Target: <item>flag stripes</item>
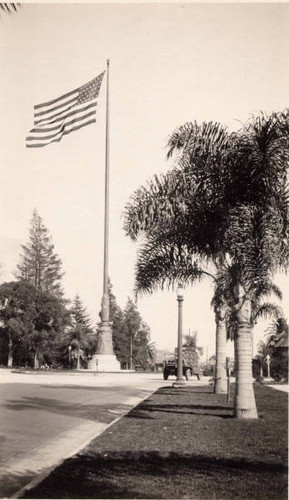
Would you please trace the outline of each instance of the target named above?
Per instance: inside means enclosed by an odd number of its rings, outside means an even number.
[[[96,122],[96,108],[100,89],[104,74],[104,72],[86,84],[55,99],[34,106],[34,127],[30,130],[29,134],[26,138],[26,147],[31,148],[37,148],[42,147],[53,142],[59,142],[63,136],[90,124]]]
[[[34,113],[34,117],[42,116],[43,115],[47,114],[47,111],[48,110],[37,113]],[[55,110],[63,108],[63,105],[65,104],[61,104],[57,106],[54,106],[56,107],[50,109],[50,111],[55,111]],[[66,105],[73,104],[76,102],[76,99],[74,98],[66,102]]]
[[[82,106],[80,110],[79,108],[74,109],[74,105],[67,108],[61,112],[50,116],[45,118],[41,120],[36,120],[33,125],[43,125],[57,122],[62,121],[64,117],[69,117],[74,115],[78,112],[82,112],[95,107],[97,103],[96,101],[95,101],[90,104],[86,106]],[[69,109],[73,109],[72,111],[68,113]]]

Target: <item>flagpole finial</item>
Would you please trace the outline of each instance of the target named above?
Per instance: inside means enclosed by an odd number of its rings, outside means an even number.
[[[107,59],[107,65],[108,67],[110,63],[110,59]]]

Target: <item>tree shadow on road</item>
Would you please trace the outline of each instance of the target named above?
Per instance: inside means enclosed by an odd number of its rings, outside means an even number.
[[[34,397],[24,397],[23,399],[17,400],[10,400],[5,406],[7,409],[17,411],[32,410],[39,411],[39,410],[68,416],[78,418],[100,422],[109,423],[114,420],[117,416],[129,411],[132,405],[118,404],[92,404],[90,405],[73,402],[67,402],[55,399]]]
[[[117,392],[122,390],[123,392],[124,388],[123,386],[88,386],[81,385],[73,384],[75,385],[70,384],[64,385],[61,384],[57,385],[41,385],[40,387],[46,390],[52,389],[59,390],[64,390],[62,389],[69,390],[86,391],[99,392]],[[134,391],[134,387],[129,387],[129,392],[133,392]],[[137,390],[136,388],[135,393]]]
[[[199,405],[179,405],[174,404],[170,405],[140,405],[131,411],[125,418],[152,418],[152,414],[155,412],[161,412],[177,414],[184,415],[182,414],[193,415],[200,415],[222,418],[233,418],[232,408],[230,407]]]
[[[227,402],[226,394],[218,395],[214,395],[210,387],[206,391],[193,388],[175,389],[169,387],[165,387],[156,391],[157,400],[154,398],[149,398],[143,401],[126,416],[126,418],[152,418],[155,413],[158,412],[185,415],[203,415],[221,418],[233,418],[233,406]],[[205,395],[211,397],[209,404],[201,402],[197,402]],[[182,403],[177,403],[179,399]]]

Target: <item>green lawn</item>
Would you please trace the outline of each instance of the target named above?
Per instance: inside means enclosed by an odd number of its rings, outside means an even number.
[[[111,427],[79,454],[67,460],[39,485],[27,494],[27,498],[148,498],[225,499],[287,499],[287,393],[255,384],[255,390],[259,419],[251,421],[242,421],[232,418],[232,402],[228,403],[225,395],[213,395],[211,387],[189,387],[178,389],[167,386],[159,390]]]

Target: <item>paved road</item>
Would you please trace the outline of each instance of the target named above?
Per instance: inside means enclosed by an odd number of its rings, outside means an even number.
[[[1,429],[0,440],[0,494],[2,498],[12,495],[36,476],[65,458],[74,454],[98,435],[112,422],[156,389],[165,384],[161,374],[122,373],[118,374],[70,374],[62,375],[50,373],[43,374],[16,374],[0,370],[0,391],[1,395],[0,414]]]

